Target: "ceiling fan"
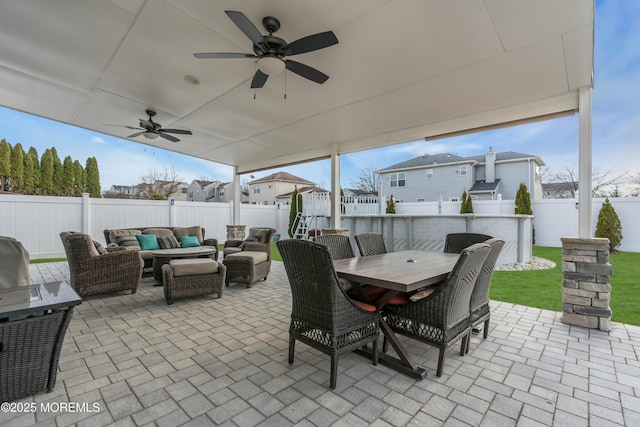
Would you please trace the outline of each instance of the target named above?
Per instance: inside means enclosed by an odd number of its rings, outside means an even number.
[[[275,75],[279,73],[285,68],[305,78],[320,84],[325,82],[330,77],[314,68],[296,61],[284,58],[291,56],[322,49],[337,44],[338,40],[332,30],[307,36],[290,43],[272,34],[280,29],[280,22],[274,17],[265,17],[262,21],[263,26],[269,34],[263,36],[255,26],[242,12],[234,11],[224,11],[234,23],[253,43],[253,50],[255,54],[239,53],[194,53],[195,58],[257,58],[257,68],[251,83],[251,88],[262,88],[270,75]]]
[[[127,126],[121,126],[126,128],[140,131],[128,136],[127,138],[134,138],[141,135],[148,139],[155,139],[159,136],[172,142],[178,142],[181,140],[169,134],[170,133],[188,135],[192,135],[192,132],[188,130],[176,129],[164,129],[160,124],[153,121],[152,118],[156,115],[155,111],[147,109],[145,112],[149,116],[148,120],[139,119],[139,127]],[[118,126],[116,125],[107,125],[110,126]]]

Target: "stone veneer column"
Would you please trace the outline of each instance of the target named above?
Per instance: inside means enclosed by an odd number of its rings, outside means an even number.
[[[605,238],[562,238],[563,251],[562,260],[563,282],[563,308],[562,323],[607,331],[611,331],[611,320],[610,297],[611,287],[609,279],[613,269],[609,261],[609,240]]]
[[[228,225],[226,226],[227,230],[227,240],[244,240],[245,236],[245,233],[246,225]]]

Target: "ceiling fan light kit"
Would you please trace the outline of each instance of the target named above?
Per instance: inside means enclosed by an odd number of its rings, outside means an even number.
[[[290,56],[319,50],[340,43],[332,30],[307,36],[290,43],[272,34],[280,29],[280,23],[277,18],[266,16],[262,21],[263,26],[269,34],[264,36],[242,12],[235,11],[224,11],[234,23],[253,43],[253,50],[255,54],[241,53],[193,53],[197,59],[236,58],[257,58],[257,68],[251,83],[251,89],[262,88],[269,77],[281,73],[285,68],[302,77],[319,84],[325,83],[329,76],[312,67],[286,58]]]

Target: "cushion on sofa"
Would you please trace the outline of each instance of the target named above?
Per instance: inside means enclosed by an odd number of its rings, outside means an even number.
[[[160,249],[157,236],[154,234],[139,234],[135,236],[142,251],[143,250],[155,250]]]
[[[136,237],[136,235],[121,235],[116,237],[116,243],[120,246],[126,247],[127,249],[140,250],[141,250],[141,248]]]
[[[201,245],[196,236],[181,236],[180,239],[181,247],[186,248],[193,247],[197,247],[201,246]]]
[[[111,243],[118,244],[117,241],[117,237],[120,236],[127,236],[132,235],[141,234],[141,230],[137,229],[130,229],[132,230],[124,229],[114,229],[116,230],[111,230],[109,233],[109,242]]]
[[[180,244],[173,234],[169,236],[158,237],[158,243],[161,249],[172,249],[179,248]]]
[[[196,236],[199,243],[202,244],[204,240],[202,230],[200,226],[191,226],[193,227],[175,228],[173,232],[176,238],[180,241],[180,237],[187,236]]]
[[[173,230],[169,228],[147,228],[142,231],[142,234],[154,234],[158,237],[157,238],[170,236],[174,236]]]

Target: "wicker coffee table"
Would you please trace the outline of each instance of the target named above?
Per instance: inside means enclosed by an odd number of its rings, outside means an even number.
[[[191,248],[163,249],[151,251],[153,258],[153,277],[162,283],[163,277],[162,266],[169,263],[172,259],[187,258],[198,258],[205,257],[214,259],[216,253],[215,249],[207,247],[193,247]]]

